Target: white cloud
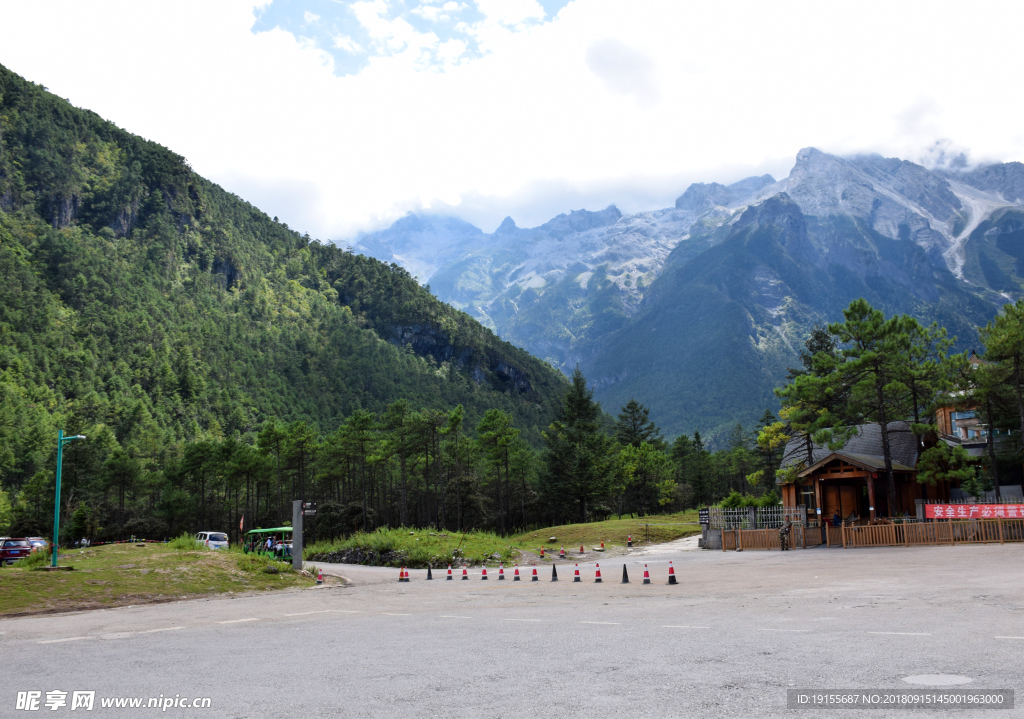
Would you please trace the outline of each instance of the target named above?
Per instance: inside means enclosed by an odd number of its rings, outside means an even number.
[[[53,0],[45,3],[0,3],[0,63],[72,101],[186,156],[196,170],[315,237],[342,239],[423,206],[449,207],[491,230],[509,213],[521,225],[538,224],[557,212],[617,204],[624,212],[670,205],[690,181],[731,181],[756,172],[786,173],[798,148],[812,144],[830,152],[870,151],[947,165],[967,147],[973,159],[1024,160],[1021,93],[1012,91],[1012,72],[1020,65],[1017,30],[1024,18],[1022,3],[946,4],[866,0],[843,11],[819,2],[703,4],[663,0],[575,0],[543,23],[535,22],[540,3],[479,3],[484,19],[467,14],[465,35],[426,32],[419,16],[394,17],[382,1],[352,5],[370,30],[360,35],[333,27],[324,47],[278,27],[254,32],[253,0],[181,0],[173,5],[119,0]],[[372,56],[357,74],[338,76],[339,57],[368,52],[367,42],[396,49]],[[327,1],[304,4],[327,25]],[[480,43],[482,58],[450,43]]]
[[[613,92],[624,95],[632,95],[645,104],[658,100],[659,92],[654,79],[654,64],[645,54],[629,47],[615,38],[602,38],[590,46],[586,53],[587,65]]]
[[[309,11],[304,11],[303,15],[305,22],[310,24],[314,24],[318,22],[320,18],[320,16],[316,14]]]

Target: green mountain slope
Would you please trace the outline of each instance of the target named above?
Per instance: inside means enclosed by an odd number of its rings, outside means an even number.
[[[154,459],[183,441],[250,432],[268,418],[309,421],[330,432],[355,408],[380,409],[403,396],[414,406],[446,408],[462,403],[472,427],[491,406],[510,412],[528,440],[536,443],[567,383],[560,373],[422,290],[405,270],[312,241],[195,174],[181,156],[122,130],[0,67],[0,473],[6,485],[18,487],[52,458],[56,428],[99,433],[93,446],[130,443]]]

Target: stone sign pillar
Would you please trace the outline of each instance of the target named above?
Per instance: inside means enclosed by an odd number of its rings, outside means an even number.
[[[303,566],[302,562],[303,550],[303,500],[293,500],[293,519],[292,523],[293,531],[292,560],[294,570],[301,570]]]

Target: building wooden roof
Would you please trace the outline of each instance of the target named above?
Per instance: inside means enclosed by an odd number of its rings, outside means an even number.
[[[884,463],[881,438],[881,429],[879,424],[866,424],[857,426],[857,433],[840,450],[831,450],[826,446],[814,445],[812,451],[812,461],[809,467],[801,472],[801,477],[837,457],[842,457],[852,464],[868,471],[877,471],[884,470]],[[897,471],[915,471],[918,457],[918,438],[914,435],[908,422],[898,421],[887,424],[893,469]],[[785,447],[781,468],[807,463],[806,439],[793,439]]]

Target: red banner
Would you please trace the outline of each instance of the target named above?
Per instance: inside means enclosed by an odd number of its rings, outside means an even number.
[[[1024,518],[1024,504],[932,504],[924,506],[926,518],[949,519],[984,519],[1007,518]]]

